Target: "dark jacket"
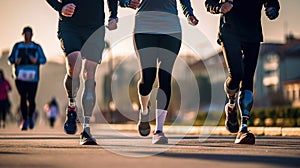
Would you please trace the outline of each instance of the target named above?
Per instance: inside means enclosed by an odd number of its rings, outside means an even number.
[[[19,42],[14,45],[14,46],[10,56],[9,55],[8,60],[13,66],[14,74],[14,78],[16,79],[25,81],[30,82],[38,82],[39,80],[39,70],[40,64],[45,64],[47,60],[42,49],[40,45],[34,42],[30,43],[31,44],[26,44],[23,42]],[[33,64],[30,60],[30,56],[37,58],[37,63]],[[16,65],[15,62],[17,58],[22,58],[20,64]],[[26,76],[26,75],[30,75],[31,76]],[[22,76],[20,75],[23,74]]]
[[[231,37],[235,37],[242,41],[251,42],[259,42],[263,41],[263,36],[261,22],[261,12],[264,5],[265,8],[270,7],[275,7],[279,12],[280,6],[278,0],[233,0],[233,7],[231,11],[227,13],[222,15],[220,19],[219,34],[219,41],[226,37],[228,34]],[[205,4],[207,11],[213,14],[219,14],[220,8],[224,1],[216,0],[205,0]]]
[[[93,28],[98,28],[104,25],[105,16],[104,9],[104,1],[102,0],[62,0],[61,2],[57,0],[47,0],[48,4],[50,4],[55,10],[59,12],[60,17],[59,24],[60,27],[64,27],[67,23],[67,25],[72,24],[70,25],[74,26]],[[76,5],[75,14],[71,17],[66,17],[62,16],[61,11],[64,5],[68,4],[72,3]],[[109,18],[116,18],[117,16],[117,10],[118,0],[107,0],[108,5],[110,14]]]

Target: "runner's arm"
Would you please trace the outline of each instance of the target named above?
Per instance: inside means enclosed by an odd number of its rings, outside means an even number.
[[[186,17],[193,16],[194,16],[193,11],[193,7],[192,9],[190,0],[180,0],[181,6],[183,10],[183,12]]]
[[[46,0],[50,6],[60,13],[61,13],[62,7],[63,7],[61,2],[60,2],[57,0]]]
[[[118,0],[107,0],[109,11],[110,15],[109,13],[109,18],[114,19],[116,19],[118,14]]]
[[[41,64],[45,64],[46,62],[47,61],[43,51],[40,45],[37,46],[38,59],[38,63]]]
[[[224,3],[222,3],[218,0],[206,0],[205,2],[205,6],[208,12],[212,13],[213,14],[218,14],[220,13],[220,9],[223,4]]]
[[[8,58],[9,63],[11,64],[15,64],[17,56],[18,48],[18,44],[17,42],[14,46],[12,51],[9,57]]]

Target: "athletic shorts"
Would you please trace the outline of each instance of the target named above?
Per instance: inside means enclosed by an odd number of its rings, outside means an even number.
[[[104,38],[105,34],[105,29],[103,25],[101,28],[94,30],[96,29],[82,28],[72,28],[74,29],[69,28],[69,29],[64,28],[64,30],[60,30],[58,34],[58,37],[61,43],[61,47],[63,50],[66,56],[71,53],[77,51],[81,51],[81,54],[82,58],[99,63],[101,63],[100,62],[102,58],[102,53],[105,46]]]

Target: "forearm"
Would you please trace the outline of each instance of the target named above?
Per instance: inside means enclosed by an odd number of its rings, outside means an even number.
[[[37,52],[38,54],[38,58],[37,56],[38,60],[37,60],[39,64],[45,64],[46,62],[46,58],[43,51],[41,47],[39,45]]]
[[[192,9],[190,0],[180,0],[181,5],[183,10],[183,12],[186,17],[190,16],[194,16],[193,11],[193,7]]]
[[[11,53],[9,57],[8,58],[9,63],[11,64],[15,64],[17,51],[17,44],[15,44]]]
[[[220,13],[220,9],[223,3],[219,3],[221,2],[218,0],[206,0],[205,2],[205,6],[208,12],[212,13],[213,14],[218,14]]]
[[[121,7],[127,7],[129,5],[130,1],[131,0],[119,0],[119,3]]]
[[[53,8],[60,13],[61,12],[63,5],[62,7],[62,3],[61,3],[57,0],[46,0],[49,5]]]
[[[117,18],[118,10],[118,0],[107,0],[109,11],[110,15],[109,13],[109,18]]]

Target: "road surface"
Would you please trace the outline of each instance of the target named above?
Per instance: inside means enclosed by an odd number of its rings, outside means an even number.
[[[93,134],[97,138],[98,146],[79,146],[79,133],[81,129],[74,135],[65,135],[61,126],[52,129],[44,125],[39,125],[36,129],[21,132],[16,126],[10,126],[5,129],[0,129],[0,167],[78,167],[127,168],[136,168],[134,167],[151,168],[156,167],[171,168],[216,167],[229,168],[240,167],[244,168],[251,167],[273,168],[292,167],[300,167],[300,137],[264,136],[256,136],[256,145],[239,145],[233,144],[235,136],[211,136],[208,138],[195,135],[188,135],[172,134],[168,135],[169,139],[169,145],[151,145],[151,137],[143,138],[139,136],[136,132],[128,131],[112,131],[106,128],[92,128]]]

